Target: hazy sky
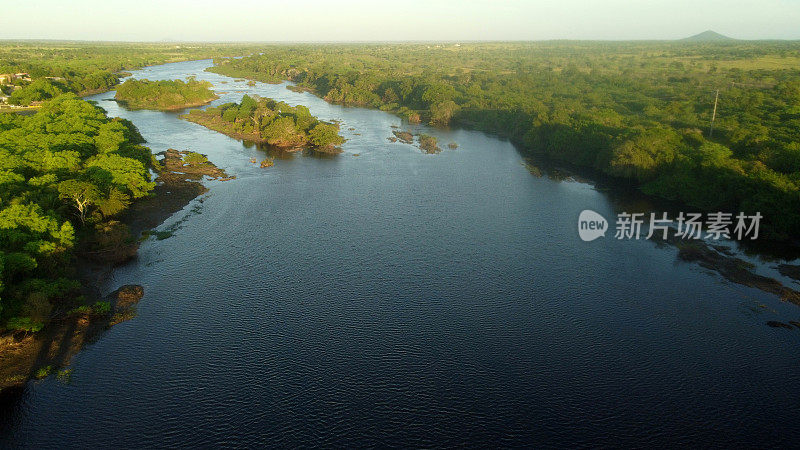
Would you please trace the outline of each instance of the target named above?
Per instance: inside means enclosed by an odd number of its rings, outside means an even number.
[[[288,1],[253,0],[119,0],[2,0],[3,6],[0,15],[0,39],[60,39],[156,41],[167,40],[240,41],[364,41],[389,40],[532,40],[555,39],[672,39],[684,37],[710,29],[739,39],[800,39],[800,0],[764,0],[756,1],[724,0],[496,0],[403,0],[388,2],[353,0],[310,0]]]

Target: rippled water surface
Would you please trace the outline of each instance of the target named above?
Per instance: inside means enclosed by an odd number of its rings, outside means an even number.
[[[29,384],[2,420],[0,444],[39,447],[265,445],[392,445],[415,446],[475,444],[752,444],[764,441],[793,444],[800,420],[800,331],[766,327],[767,320],[800,320],[800,309],[769,294],[729,282],[695,265],[677,262],[675,249],[644,241],[580,241],[576,232],[577,215],[586,208],[613,218],[619,207],[589,184],[531,176],[512,144],[475,131],[422,129],[460,147],[427,156],[412,146],[388,141],[393,125],[408,128],[397,117],[377,111],[331,105],[307,93],[293,93],[283,85],[247,84],[203,71],[209,60],[150,67],[133,73],[137,78],[172,79],[193,75],[213,82],[223,102],[239,100],[245,91],[307,106],[321,119],[339,119],[347,141],[338,157],[284,156],[267,170],[249,162],[265,152],[181,119],[174,113],[125,110],[112,101],[113,92],[92,97],[112,115],[132,119],[155,152],[173,148],[199,151],[237,178],[226,182],[207,182],[211,192],[170,219],[162,228],[181,222],[172,238],[144,242],[137,262],[117,269],[107,291],[129,282],[145,286],[137,317],[114,327],[73,359],[70,383],[51,378]]]

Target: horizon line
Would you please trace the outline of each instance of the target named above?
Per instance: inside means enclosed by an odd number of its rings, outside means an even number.
[[[454,44],[467,43],[532,43],[555,42],[678,42],[705,44],[721,44],[767,42],[800,42],[800,38],[774,38],[746,39],[730,38],[718,40],[691,40],[696,34],[688,37],[669,39],[648,38],[634,39],[591,39],[569,38],[534,39],[496,39],[466,40],[450,39],[440,40],[414,39],[404,40],[400,39],[376,40],[173,40],[169,39],[159,40],[74,39],[70,38],[0,38],[0,42],[32,42],[77,43],[161,44],[371,44],[394,43],[398,44],[407,43],[450,43]]]

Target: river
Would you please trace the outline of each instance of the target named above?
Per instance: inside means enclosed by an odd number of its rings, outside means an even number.
[[[169,239],[144,241],[136,261],[115,270],[106,292],[128,283],[145,286],[137,317],[115,326],[73,358],[69,383],[54,377],[29,383],[2,415],[0,444],[28,447],[243,446],[387,446],[571,444],[619,445],[686,444],[717,446],[774,443],[793,444],[800,413],[800,331],[766,326],[766,321],[800,320],[800,308],[766,292],[725,281],[719,274],[677,259],[677,249],[647,240],[579,240],[576,219],[585,208],[613,218],[622,207],[589,182],[532,176],[512,143],[479,132],[410,126],[381,111],[331,105],[309,93],[292,92],[283,84],[248,84],[204,71],[210,60],[153,66],[132,72],[135,78],[170,79],[191,77],[211,81],[222,97],[213,104],[239,100],[245,92],[303,105],[323,120],[342,120],[345,152],[333,158],[284,153],[266,170],[250,161],[263,159],[265,151],[178,118],[178,112],[128,111],[113,101],[113,91],[91,97],[112,115],[132,119],[154,152],[173,148],[203,153],[237,179],[206,182],[210,190],[158,228],[175,230]],[[438,136],[443,152],[425,155],[415,146],[389,142],[393,125]],[[778,277],[773,264],[755,259],[759,272]]]

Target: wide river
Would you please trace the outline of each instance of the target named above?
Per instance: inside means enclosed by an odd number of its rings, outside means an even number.
[[[718,274],[678,260],[676,248],[644,240],[615,240],[611,234],[590,243],[578,239],[577,216],[586,208],[612,219],[624,207],[590,183],[533,176],[511,143],[479,132],[408,127],[399,118],[380,111],[332,105],[308,93],[294,93],[282,85],[248,84],[205,71],[211,60],[160,65],[135,71],[133,77],[152,79],[196,78],[211,81],[221,97],[215,104],[239,100],[245,92],[308,106],[318,118],[342,121],[345,153],[327,158],[290,154],[277,159],[274,168],[262,169],[250,159],[263,159],[265,151],[180,119],[177,113],[126,110],[111,100],[113,91],[92,97],[112,115],[132,119],[155,153],[172,147],[203,153],[237,179],[207,182],[210,191],[158,228],[176,230],[171,238],[145,241],[135,262],[116,269],[106,292],[125,284],[142,284],[145,291],[135,318],[115,326],[73,358],[69,383],[54,377],[29,383],[0,421],[0,444],[28,447],[235,446],[386,446],[570,444],[599,445],[796,443],[800,417],[800,329],[769,328],[766,321],[800,321],[800,308],[762,291],[728,282]],[[411,145],[389,142],[393,125],[435,134],[445,150],[430,156]],[[777,277],[773,263],[759,261],[758,272]]]

